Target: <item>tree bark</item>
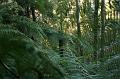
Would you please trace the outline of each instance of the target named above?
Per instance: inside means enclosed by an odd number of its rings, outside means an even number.
[[[104,40],[105,36],[104,38],[105,30],[105,18],[106,20],[105,16],[106,17],[105,4],[105,0],[102,0],[101,5],[101,25],[102,23],[101,30],[101,53],[104,53]],[[101,56],[103,56],[102,54]]]
[[[96,61],[97,57],[97,44],[98,40],[97,42],[98,32],[98,26],[99,28],[98,19],[98,12],[99,4],[99,0],[96,0],[94,1],[95,5],[94,18],[94,25],[93,29],[94,37],[93,48],[94,46],[94,55],[93,57]]]
[[[76,0],[76,18],[77,30],[77,35],[78,37],[77,44],[76,48],[77,46],[77,51],[76,55],[78,56],[80,56],[78,55],[83,56],[82,46],[81,45],[79,39],[81,38],[81,34],[80,21],[80,0]]]
[[[79,39],[81,36],[80,23],[80,0],[76,0],[76,15],[77,23],[76,21],[77,25],[77,33]]]
[[[31,7],[32,17],[33,21],[36,21],[35,10],[35,6],[33,4]]]
[[[59,37],[59,53],[61,57],[63,57],[64,51],[64,41],[62,37],[60,39]],[[60,19],[60,26],[59,31],[61,34],[61,36],[63,36],[63,33],[60,32],[63,32],[63,16],[61,12],[61,16],[60,14],[61,18]]]

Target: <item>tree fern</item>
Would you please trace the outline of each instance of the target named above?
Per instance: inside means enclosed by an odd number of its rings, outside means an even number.
[[[38,73],[41,73],[44,77],[45,73],[47,76],[51,76],[52,78],[53,79],[53,78],[57,79],[57,77],[64,79],[63,78],[63,76],[61,71],[53,64],[52,63],[46,55],[43,54],[46,54],[41,51],[44,49],[41,49],[36,46],[34,41],[33,41],[22,33],[16,30],[8,29],[1,29],[0,32],[0,49],[1,55],[0,53],[1,59],[1,61],[6,60],[8,59],[5,57],[10,57],[10,58],[15,60],[15,68],[17,72],[20,76],[21,77],[23,76],[27,69],[28,70],[33,71],[39,75],[41,75]],[[54,75],[56,74],[54,73],[58,74],[59,75]],[[46,72],[46,68],[48,68],[47,70]],[[47,78],[50,79],[50,78],[51,77]],[[47,64],[49,63],[50,65]],[[4,63],[6,63],[5,61]],[[50,71],[49,69],[50,67]],[[54,74],[52,74],[53,72]],[[5,48],[7,49],[4,49]]]

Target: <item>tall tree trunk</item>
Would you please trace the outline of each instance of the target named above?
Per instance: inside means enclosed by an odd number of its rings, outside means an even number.
[[[94,48],[94,56],[93,56],[96,61],[97,57],[97,44],[98,40],[97,42],[98,32],[98,26],[99,28],[98,19],[98,12],[99,4],[99,0],[96,0],[94,1],[95,5],[94,18],[94,25],[93,29],[94,35],[94,40],[93,44]]]
[[[59,40],[59,53],[61,57],[63,57],[64,51],[64,39],[61,37]],[[61,33],[63,30],[63,16],[61,12],[61,16],[60,14],[61,18],[60,19],[60,26],[59,31],[61,34],[62,37],[63,35],[63,33]]]
[[[101,27],[101,53],[104,53],[104,40],[105,28],[105,18],[106,20],[105,16],[106,17],[105,4],[105,0],[102,0],[101,5],[101,22],[102,26]],[[103,56],[102,54],[101,56]]]
[[[76,21],[77,25],[77,33],[79,39],[81,36],[80,23],[80,0],[76,0],[76,15],[77,23]]]
[[[77,46],[77,51],[76,55],[77,55],[80,56],[78,55],[82,56],[83,54],[82,47],[79,41],[80,37],[81,39],[81,35],[80,22],[80,0],[76,0],[76,18],[77,22],[76,20],[77,26],[77,33],[78,37]]]

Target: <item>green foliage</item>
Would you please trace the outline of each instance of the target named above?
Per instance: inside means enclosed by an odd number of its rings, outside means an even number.
[[[48,44],[45,40],[52,40],[55,38],[59,38],[57,40],[61,39],[61,34],[57,33],[54,29],[45,27],[43,29],[42,25],[36,23],[29,19],[25,17],[16,15],[17,14],[11,15],[11,13],[8,13],[4,16],[8,16],[12,17],[7,19],[7,18],[3,17],[4,13],[4,10],[5,12],[9,11],[9,8],[4,9],[3,7],[0,11],[3,12],[1,15],[2,17],[1,16],[0,34],[0,61],[1,63],[0,68],[3,68],[4,73],[0,72],[1,76],[0,77],[4,79],[6,77],[10,79],[17,77],[17,78],[19,77],[23,79],[29,78],[32,79],[59,79],[64,79],[64,77],[69,78],[70,75],[68,70],[64,71],[63,69],[67,67],[63,67],[61,66],[66,64],[63,62],[65,62],[72,65],[72,62],[67,61],[69,60],[62,59],[59,56],[54,50],[47,46]],[[71,79],[75,75],[77,75],[77,73],[70,73],[74,75],[71,76]],[[77,62],[73,61],[76,59],[72,59],[73,63],[76,63],[76,67],[77,66]],[[78,73],[83,71],[80,71],[80,69],[82,68],[80,68]],[[46,43],[47,45],[42,45]],[[80,76],[80,75],[78,75],[78,79]],[[10,22],[8,22],[8,19],[9,19]],[[81,75],[81,77],[83,73],[81,73]],[[51,37],[49,36],[50,34],[51,36]],[[55,41],[51,41],[53,42]],[[69,59],[69,57],[67,58]]]
[[[83,1],[81,5],[80,6],[81,10],[80,11],[81,20],[80,24],[81,28],[81,37],[79,40],[76,34],[76,23],[75,12],[76,8],[75,1],[73,0],[15,0],[16,2],[9,3],[3,4],[7,0],[2,0],[0,6],[0,79],[119,79],[120,77],[119,73],[120,73],[120,37],[119,33],[120,27],[120,22],[115,19],[106,19],[105,35],[104,41],[103,52],[101,52],[101,41],[100,39],[102,38],[101,33],[101,18],[100,20],[97,27],[99,28],[97,32],[99,37],[97,39],[98,43],[97,44],[97,59],[93,61],[93,54],[94,50],[93,45],[93,38],[94,34],[93,32],[94,18],[93,20],[94,11],[93,4],[88,0]],[[23,14],[28,6],[29,11],[32,5],[33,6],[34,6],[41,16],[41,22],[37,21],[38,22],[33,22],[31,18],[31,11],[28,12],[30,12],[30,17],[28,18],[24,15],[20,16],[18,11],[23,11]],[[60,39],[64,40],[63,53],[64,51],[62,58],[59,52],[60,52],[59,47],[59,40],[62,40]],[[83,56],[79,56],[81,52],[77,52],[77,47],[80,46],[83,52]],[[114,4],[116,4],[116,0],[113,3],[117,10],[119,8]],[[100,17],[100,13],[98,17],[99,19]],[[75,45],[79,43],[81,45]],[[61,31],[60,27],[62,27]]]
[[[6,65],[8,61],[9,65],[10,64],[10,69],[9,67],[10,71],[12,66],[17,72],[16,74],[19,74],[19,76],[23,77],[23,79],[24,79],[24,75],[27,74],[25,73],[31,74],[36,73],[37,75],[38,73],[38,78],[41,72],[42,76],[46,75],[53,76],[51,77],[56,79],[58,77],[62,79],[63,79],[63,77],[61,71],[55,66],[54,66],[47,56],[43,55],[46,53],[43,53],[44,49],[41,49],[39,45],[39,48],[38,46],[32,39],[28,37],[24,34],[16,30],[15,30],[8,28],[5,29],[1,28],[0,33],[1,37],[0,35],[0,53],[1,51],[0,55],[1,61],[5,63]],[[9,60],[13,59],[11,60],[13,60],[15,64],[12,65],[12,61],[11,63],[9,63]],[[25,76],[28,78],[29,78],[29,76]],[[56,74],[54,73],[58,74],[59,75],[54,75]],[[30,73],[29,72],[26,71],[30,71],[30,72]],[[46,76],[44,77],[47,78]],[[49,66],[48,64],[49,62]],[[47,67],[47,71],[46,69]],[[12,72],[14,72],[13,70]],[[52,74],[53,72],[54,74]],[[50,77],[48,78],[50,79]],[[35,79],[37,79],[36,77]],[[5,48],[7,49],[4,49]],[[32,73],[31,72],[32,72],[34,72]]]
[[[36,4],[36,8],[43,14],[47,16],[52,18],[53,16],[53,5],[51,1],[49,0],[37,0],[35,4]]]
[[[5,71],[7,71],[7,73],[0,73],[2,78],[8,77],[12,79],[13,77],[17,77],[13,75],[10,73],[12,72],[22,78],[23,79],[30,78],[31,76],[31,79],[38,79],[42,78],[49,79],[55,79],[60,78],[58,79],[63,79],[63,74],[59,68],[57,66],[56,68],[55,62],[53,65],[53,63],[45,53],[46,49],[42,49],[42,43],[45,41],[43,32],[41,28],[37,23],[33,22],[29,19],[22,17],[14,15],[13,14],[12,18],[9,18],[11,22],[7,25],[5,24],[1,24],[0,27],[0,59],[2,64],[5,64],[5,66],[0,66],[1,69],[2,67],[4,72]],[[2,21],[0,22],[4,22],[5,17],[2,17]],[[9,68],[6,70],[6,65]],[[11,77],[9,76],[10,74],[11,76]],[[8,71],[12,71],[10,72]],[[55,74],[52,74],[53,73]]]

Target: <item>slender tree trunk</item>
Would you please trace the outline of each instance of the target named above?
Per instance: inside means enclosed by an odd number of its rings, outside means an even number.
[[[105,16],[106,18],[105,5],[105,0],[102,0],[101,5],[101,22],[102,26],[101,27],[101,53],[104,53],[104,40],[105,28],[105,18],[106,20]],[[101,57],[103,56],[102,54]]]
[[[31,9],[33,21],[36,21],[35,10],[35,6],[33,5],[32,4]]]
[[[97,41],[98,43],[97,39],[98,35],[97,37],[98,33],[98,26],[99,28],[98,19],[98,12],[99,4],[99,0],[96,0],[94,1],[95,5],[94,18],[94,25],[93,29],[94,35],[94,40],[93,44],[94,48],[94,56],[93,56],[96,61],[97,58]]]
[[[64,39],[61,37],[59,40],[59,52],[61,57],[63,57],[64,51]],[[62,37],[63,35],[63,33],[61,33],[63,30],[63,16],[61,12],[60,24],[60,26],[59,30],[61,34]]]
[[[77,33],[79,39],[81,36],[80,23],[80,0],[76,0],[76,13],[77,25]]]
[[[82,56],[83,54],[82,47],[79,41],[80,37],[81,39],[81,34],[80,21],[80,0],[76,0],[76,18],[77,22],[76,20],[77,26],[77,33],[78,37],[77,46],[77,51],[76,55],[77,55],[80,56],[78,55]]]

